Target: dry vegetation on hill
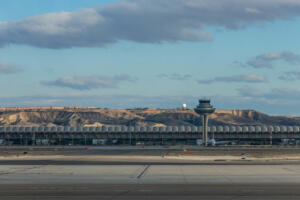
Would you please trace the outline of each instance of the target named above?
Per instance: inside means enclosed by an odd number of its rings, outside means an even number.
[[[20,110],[0,111],[0,126],[82,126],[91,126],[114,125],[139,126],[157,126],[180,125],[201,125],[201,117],[192,110],[174,110],[152,109],[129,109],[125,110],[109,109],[80,109],[52,110],[48,110],[30,110],[22,111]],[[211,116],[210,125],[222,125],[226,124],[231,125],[289,125],[291,126],[296,125],[300,125],[300,118],[283,116],[270,116],[254,110],[218,110]]]

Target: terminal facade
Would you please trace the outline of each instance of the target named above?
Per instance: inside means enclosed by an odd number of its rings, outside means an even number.
[[[81,127],[23,127],[16,127],[10,126],[8,127],[0,127],[0,144],[5,145],[120,145],[124,144],[129,145],[194,145],[199,144],[199,140],[203,140],[203,130],[202,126],[178,126],[156,127],[124,126]],[[300,141],[300,126],[209,126],[207,129],[209,139],[214,139],[218,144],[218,141],[228,141],[228,143],[241,144],[278,144],[285,140]]]

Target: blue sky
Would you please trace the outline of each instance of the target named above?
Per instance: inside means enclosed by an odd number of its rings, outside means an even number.
[[[299,40],[300,30],[300,2],[292,0],[235,1],[232,7],[233,0],[223,0],[220,7],[217,0],[127,0],[123,1],[87,0],[0,0],[0,106],[39,106],[43,105],[56,106],[92,106],[116,108],[148,107],[175,108],[186,102],[193,109],[199,97],[210,97],[218,109],[254,109],[271,114],[292,115],[300,115],[300,90],[299,86],[300,74],[300,44]]]

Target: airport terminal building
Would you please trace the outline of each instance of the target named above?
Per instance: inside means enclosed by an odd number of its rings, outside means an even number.
[[[124,144],[137,145],[195,145],[201,143],[203,130],[202,126],[167,126],[161,127],[139,126],[110,126],[88,127],[46,127],[42,126],[38,127],[18,127],[10,126],[8,127],[0,127],[0,144],[5,145],[91,145],[120,145]],[[287,140],[296,142],[300,141],[300,126],[209,126],[207,129],[209,139],[213,139],[216,141],[226,141],[238,144],[276,144]]]

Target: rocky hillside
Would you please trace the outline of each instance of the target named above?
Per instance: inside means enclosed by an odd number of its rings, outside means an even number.
[[[82,126],[94,126],[111,125],[142,126],[157,126],[180,125],[201,125],[201,117],[192,110],[172,110],[150,109],[130,109],[126,110],[108,109],[76,109],[54,110],[49,109],[45,110],[18,110],[0,111],[0,126]],[[211,117],[210,122],[209,120],[210,125],[222,125],[226,124],[231,125],[290,125],[300,125],[300,118],[283,116],[271,116],[252,110],[217,110]]]
[[[201,117],[192,110],[172,110],[150,109],[130,109],[126,110],[108,109],[76,109],[54,110],[49,109],[47,110],[18,110],[0,111],[0,126],[69,126],[99,126],[106,125],[147,126],[187,125],[201,125]],[[300,118],[296,117],[278,116],[270,116],[254,110],[217,110],[211,117],[209,124],[212,125],[264,125],[300,125]]]

